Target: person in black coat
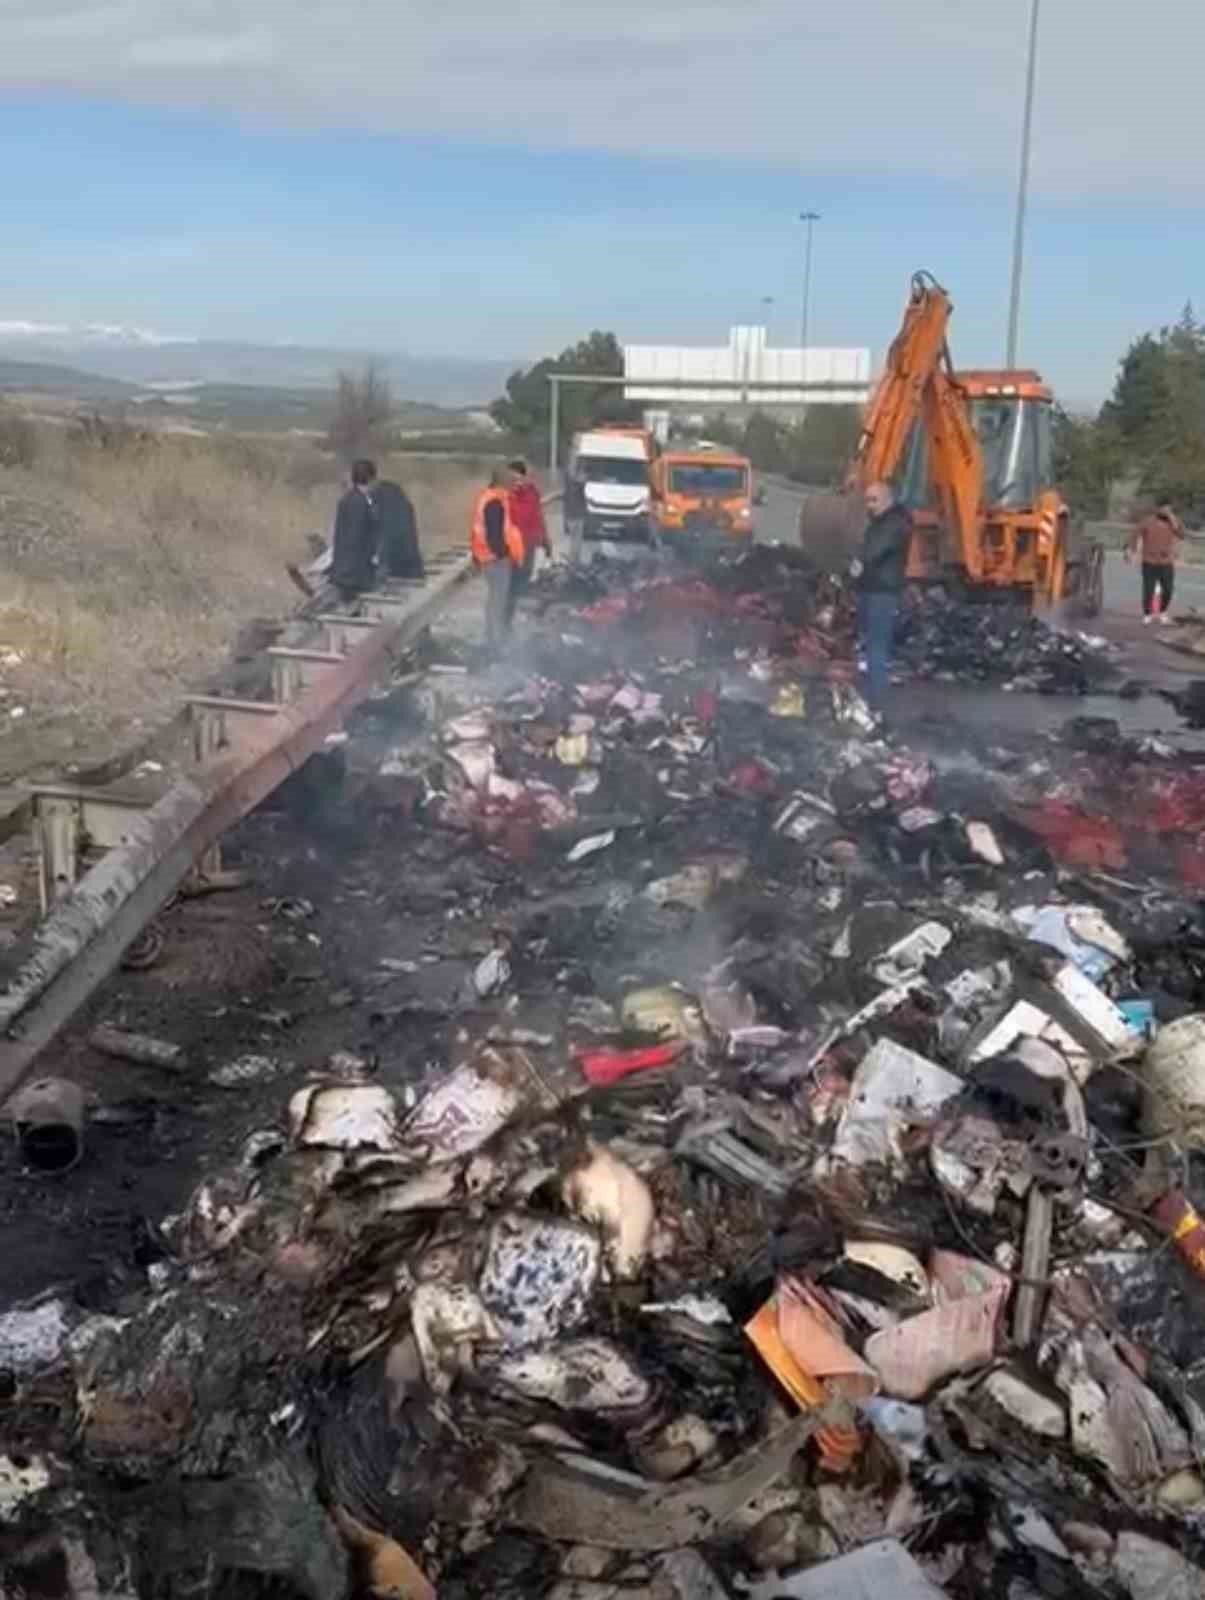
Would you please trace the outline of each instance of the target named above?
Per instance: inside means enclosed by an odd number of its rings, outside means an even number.
[[[385,575],[397,578],[423,579],[425,571],[419,543],[416,516],[413,504],[401,485],[391,480],[378,480],[372,496],[377,516],[380,564]]]
[[[872,711],[881,718],[888,684],[897,614],[906,580],[906,570],[913,522],[909,510],[897,501],[889,484],[873,483],[865,490],[865,504],[868,516],[861,557],[851,564],[852,575],[858,582],[859,619],[867,663],[867,701]]]
[[[377,544],[377,517],[373,499],[373,488],[376,478],[375,464],[366,458],[352,463],[349,487],[338,503],[332,543],[331,581],[336,585],[343,600],[349,601],[372,587],[374,582]]]

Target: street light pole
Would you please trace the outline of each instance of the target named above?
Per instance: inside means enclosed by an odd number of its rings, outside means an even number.
[[[806,351],[808,341],[814,224],[821,219],[821,214],[811,210],[800,213],[799,219],[806,227],[805,256],[801,324],[801,348]],[[806,377],[806,370],[802,376]]]
[[[1040,0],[1031,0],[1029,31],[1027,74],[1015,220],[1006,364],[1010,369],[1016,366],[1024,248],[1024,239],[1029,178],[1032,126],[1036,79],[1037,48]]]

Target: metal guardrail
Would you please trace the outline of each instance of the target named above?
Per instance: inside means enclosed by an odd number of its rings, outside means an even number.
[[[423,586],[398,599],[376,598],[379,622],[359,639],[345,638],[345,653],[308,651],[307,674],[292,684],[296,697],[274,702],[251,703],[196,697],[192,712],[207,732],[198,741],[197,771],[173,785],[157,802],[128,820],[124,842],[111,849],[66,892],[34,931],[18,970],[0,996],[0,1102],[16,1088],[39,1054],[102,981],[118,966],[126,949],[221,837],[316,752],[354,706],[366,697],[394,654],[416,638],[474,571],[468,558],[456,557]]]
[[[367,594],[363,604],[377,624],[332,615],[319,619],[329,647],[270,651],[274,700],[252,703],[199,695],[189,701],[196,729],[197,768],[144,811],[133,811],[121,826],[121,840],[64,893],[31,935],[15,975],[0,993],[0,1104],[14,1091],[44,1048],[120,962],[126,950],[227,831],[298,769],[368,694],[394,654],[412,642],[475,572],[470,558],[446,553],[433,559],[425,583],[406,583],[400,593]],[[541,498],[547,509],[564,498],[559,489]]]

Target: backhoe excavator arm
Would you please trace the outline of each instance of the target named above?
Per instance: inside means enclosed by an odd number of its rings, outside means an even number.
[[[959,559],[970,583],[982,582],[985,568],[982,529],[983,512],[982,503],[983,468],[979,442],[970,418],[965,396],[948,369],[948,352],[933,375],[925,394],[923,417],[929,445],[929,474],[938,498],[943,525],[957,538]]]
[[[952,308],[948,293],[928,272],[915,273],[902,325],[890,348],[883,373],[869,407],[853,463],[853,478],[864,487],[872,482],[892,480],[903,461],[914,425],[922,421],[927,436],[929,474],[939,499],[943,520],[957,541],[959,558],[972,582],[981,579],[984,561],[980,537],[982,466],[979,447],[962,392],[954,379],[947,344],[947,330]]]
[[[901,327],[889,349],[884,369],[868,409],[853,462],[854,477],[864,486],[875,481],[891,481],[904,457],[913,426],[922,415],[926,387],[941,364],[952,307],[948,294],[929,273],[917,272],[912,276],[910,294]]]

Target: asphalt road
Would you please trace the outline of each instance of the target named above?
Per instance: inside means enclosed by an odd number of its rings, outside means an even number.
[[[760,542],[797,543],[801,494],[771,481],[763,483],[767,500],[756,512],[756,536]],[[1106,558],[1104,596],[1105,612],[1134,617],[1140,613],[1140,572],[1136,566],[1127,566],[1118,552],[1110,552]],[[1177,610],[1196,608],[1205,611],[1205,567],[1181,566],[1177,568],[1175,602]]]
[[[1138,566],[1127,566],[1119,553],[1110,552],[1106,558],[1105,581],[1105,611],[1139,614],[1141,607],[1141,575]],[[1205,610],[1205,568],[1180,565],[1176,572],[1173,608],[1180,611],[1195,609]]]

